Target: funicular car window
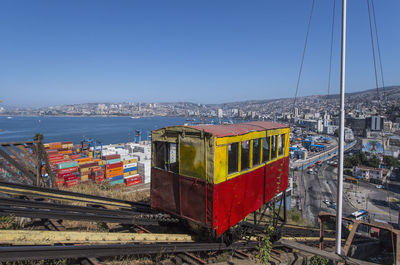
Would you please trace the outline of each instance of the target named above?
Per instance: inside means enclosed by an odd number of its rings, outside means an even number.
[[[275,159],[277,156],[277,135],[275,135],[271,137],[271,160]]]
[[[250,141],[249,140],[241,142],[241,169],[242,171],[250,168]]]
[[[253,166],[259,165],[260,163],[260,157],[261,151],[260,153],[261,145],[261,139],[254,139],[253,142]]]
[[[230,174],[238,171],[238,165],[239,147],[239,143],[233,143],[228,145],[228,174]]]
[[[284,155],[284,151],[285,135],[283,134],[282,133],[279,137],[279,142],[278,155],[280,156]]]
[[[268,137],[263,138],[263,162],[266,162],[270,160],[270,138],[272,138],[268,136]]]
[[[177,144],[173,143],[157,141],[158,142],[154,142],[154,166],[157,168],[167,171],[171,171],[177,173],[178,173],[179,169],[178,152]]]

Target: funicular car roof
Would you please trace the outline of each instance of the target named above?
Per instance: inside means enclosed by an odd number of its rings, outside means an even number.
[[[235,136],[245,134],[250,132],[261,131],[267,130],[274,129],[288,128],[289,126],[285,124],[281,123],[266,121],[256,121],[250,122],[233,124],[211,125],[205,124],[189,126],[185,126],[187,127],[200,130],[204,130],[204,132],[208,133],[217,137],[224,137]]]

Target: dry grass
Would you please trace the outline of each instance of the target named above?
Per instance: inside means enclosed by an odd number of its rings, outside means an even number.
[[[149,201],[150,197],[150,191],[143,191],[137,192],[128,188],[124,185],[117,185],[113,186],[105,182],[102,184],[96,184],[91,182],[87,182],[68,189],[64,187],[63,190],[71,191],[85,194],[94,195],[105,197],[129,201]],[[63,224],[68,230],[91,231],[110,231],[108,230],[114,228],[119,225],[117,224],[98,222],[79,221],[73,220],[64,220]],[[68,203],[81,206],[86,206],[86,203],[77,201],[73,202],[69,201],[64,201],[64,203]],[[113,209],[118,209],[118,207],[108,206],[106,208]]]
[[[156,264],[158,263],[149,258],[145,257],[117,257],[115,258],[104,260],[104,263],[108,265],[149,265]]]
[[[63,190],[71,191],[76,192],[87,194],[100,196],[117,199],[129,201],[148,201],[150,197],[149,191],[143,191],[137,192],[132,190],[124,185],[115,185],[113,186],[106,182],[104,182],[101,184],[97,184],[90,182],[82,183],[69,189],[64,187]]]

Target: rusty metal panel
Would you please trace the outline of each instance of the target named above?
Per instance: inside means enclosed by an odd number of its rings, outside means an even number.
[[[207,194],[207,185],[206,181],[194,178],[180,176],[180,207],[180,212],[181,216],[193,221],[204,224],[206,223],[207,202],[206,198]]]
[[[161,170],[156,168],[151,168],[151,204],[152,208],[163,210],[176,215],[180,215],[179,185],[179,175],[171,172]]]
[[[161,170],[156,168],[152,168],[151,191],[151,204],[152,208],[158,209],[203,225],[212,225],[213,204],[213,188],[211,185],[207,185],[207,181],[201,179],[183,176],[166,171]]]

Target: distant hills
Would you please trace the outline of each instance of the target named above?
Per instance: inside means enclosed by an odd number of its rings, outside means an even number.
[[[190,112],[197,110],[201,112],[206,109],[231,108],[237,108],[246,111],[257,111],[263,113],[279,110],[279,112],[284,111],[290,111],[293,107],[293,98],[278,98],[274,99],[246,100],[235,102],[229,102],[217,104],[201,104],[190,102],[173,102],[151,103],[97,103],[75,104],[61,105],[48,107],[36,108],[10,107],[6,105],[0,105],[0,114],[4,115],[9,114],[24,115],[28,114],[61,115],[96,115],[101,112],[102,108],[107,108],[107,114],[118,115],[128,115],[135,112],[147,111],[149,115],[161,115],[164,113],[167,115],[181,115],[186,111]],[[331,95],[315,95],[299,97],[296,106],[303,107],[315,107],[322,104],[331,104],[336,105],[339,101],[339,94]],[[376,89],[370,89],[362,91],[346,93],[346,103],[364,103],[369,104],[377,99]],[[400,86],[390,86],[383,88],[379,88],[380,97],[382,101],[387,102],[391,101],[393,106],[393,101],[397,102],[400,101]]]

